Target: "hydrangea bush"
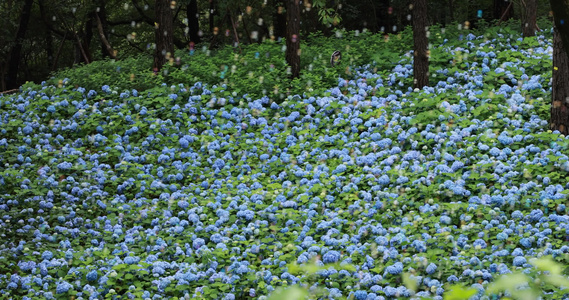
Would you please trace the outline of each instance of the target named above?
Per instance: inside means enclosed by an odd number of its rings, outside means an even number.
[[[94,90],[76,87],[66,78],[60,85],[25,85],[20,94],[0,96],[0,234],[0,296],[27,299],[115,299],[264,298],[277,288],[297,284],[310,289],[323,288],[328,298],[385,299],[400,297],[441,297],[450,285],[458,282],[476,289],[475,299],[483,298],[488,285],[501,275],[517,271],[531,272],[531,257],[548,256],[563,261],[568,251],[569,217],[566,209],[569,167],[568,138],[546,130],[551,86],[551,32],[526,41],[511,36],[484,37],[471,34],[433,48],[432,87],[413,91],[411,52],[390,71],[378,73],[374,64],[353,68],[353,75],[338,79],[336,85],[318,95],[293,95],[281,102],[266,96],[254,100],[223,85],[207,85],[200,82],[158,86],[145,90],[119,90],[110,83]],[[313,274],[290,271],[290,264],[304,265],[314,261],[324,268]],[[417,284],[414,292],[403,283],[404,273]],[[563,296],[565,291],[545,288],[544,292]]]

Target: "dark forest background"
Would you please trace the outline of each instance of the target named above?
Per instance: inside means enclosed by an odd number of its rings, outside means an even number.
[[[246,44],[270,41],[284,44],[287,28],[287,0],[191,0],[169,1],[134,0],[129,1],[109,0],[84,1],[78,0],[1,0],[0,5],[0,91],[15,89],[27,81],[40,82],[47,79],[54,71],[105,59],[115,59],[143,55],[154,56],[157,42],[155,32],[160,20],[172,20],[171,42],[174,49],[191,49],[207,47],[212,50],[225,46],[236,47]],[[323,0],[298,1],[300,20],[300,38],[319,32],[326,36],[333,36],[339,29],[367,31],[390,34],[398,33],[411,24],[412,1],[396,0],[329,1]],[[527,12],[535,11],[537,18],[550,18],[550,6],[547,0],[531,1],[484,0],[469,1],[447,0],[428,0],[427,24],[454,25],[469,27],[495,25],[506,20],[520,19],[520,29]],[[527,6],[534,2],[535,8]]]

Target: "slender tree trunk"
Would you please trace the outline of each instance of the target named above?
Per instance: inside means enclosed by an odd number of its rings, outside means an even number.
[[[569,135],[569,61],[568,56],[563,46],[561,35],[556,28],[554,32],[553,56],[552,95],[550,127],[551,130],[559,130],[562,134]]]
[[[275,13],[273,15],[273,35],[275,38],[275,40],[279,40],[279,38],[285,38],[286,34],[286,17],[284,4],[281,2],[277,2]]]
[[[298,78],[300,71],[300,58],[299,54],[300,48],[300,13],[299,0],[285,0],[287,5],[287,11],[286,13],[287,17],[286,50],[286,60],[291,68],[292,78]]]
[[[93,37],[93,33],[92,29],[93,25],[94,13],[90,13],[84,28],[78,33],[74,32],[75,38],[75,63],[84,63],[89,64],[92,60],[90,49],[91,42]]]
[[[412,10],[412,24],[414,44],[414,87],[419,89],[429,85],[429,69],[428,46],[428,39],[426,33],[428,23],[427,0],[414,0]]]
[[[242,23],[242,27],[245,32],[245,37],[246,35],[249,44],[252,44],[252,39],[250,31],[249,33],[248,25],[244,16],[244,15],[240,8],[238,11],[238,14],[241,14],[242,18],[241,23]],[[259,31],[257,31],[257,39],[259,35]]]
[[[390,1],[388,0],[382,0],[380,1],[379,2],[379,7],[378,12],[379,16],[377,19],[377,26],[382,33],[388,33],[392,31],[393,26],[392,22],[393,8],[389,8],[391,7]]]
[[[524,4],[524,11],[522,19],[522,31],[523,37],[529,37],[534,36],[537,29],[537,0],[525,0],[521,2]]]
[[[187,17],[188,21],[189,33],[189,38],[192,43],[193,41],[195,45],[201,42],[201,38],[199,35],[199,14],[197,0],[190,0],[190,1],[186,8]]]
[[[8,89],[6,87],[5,74],[5,63],[2,61],[0,61],[0,91],[4,91]]]
[[[215,32],[214,31],[214,27],[215,27],[214,23],[215,5],[214,0],[209,0],[209,28],[211,33]]]
[[[99,6],[99,10],[95,12],[95,19],[97,22],[97,27],[101,44],[101,52],[104,57],[116,58],[114,51],[110,44],[109,39],[108,20],[107,22],[106,4],[104,0],[99,0],[98,2]]]
[[[448,0],[449,14],[449,23],[455,22],[454,21],[454,17],[455,11],[454,0]]]
[[[156,0],[155,8],[156,20],[157,26],[156,24],[155,34],[156,50],[155,50],[153,67],[155,71],[159,71],[162,67],[174,54],[173,31],[173,23],[172,12],[170,6],[171,0]]]
[[[53,71],[57,69],[57,65],[65,42],[66,41],[68,32],[66,32],[62,39],[57,51],[57,52],[54,58],[52,68],[51,66],[51,71]]]
[[[110,44],[107,39],[107,37],[105,33],[104,26],[102,21],[98,14],[99,13],[95,13],[95,17],[97,22],[97,27],[101,43],[103,56],[105,56],[109,57],[113,59],[116,59],[115,51]]]
[[[89,64],[92,60],[90,50],[90,38],[87,36],[80,37],[79,34],[75,34],[76,38],[75,43],[75,64],[82,63],[84,63]]]
[[[569,42],[569,14],[569,0],[550,0],[551,9],[554,16],[554,32],[552,90],[552,100],[550,126],[550,130],[558,130],[565,135],[569,135]]]
[[[230,11],[228,10],[227,14],[231,23],[233,29],[234,37],[234,45],[236,45],[239,47],[239,51],[241,54],[242,50],[239,39],[237,31],[235,22],[234,22],[232,17]]]
[[[88,64],[91,62],[89,53],[89,49],[86,45],[76,33],[75,48],[75,59],[74,63],[76,64],[83,63]]]
[[[6,85],[6,89],[13,89],[18,88],[18,83],[17,76],[18,78],[19,67],[22,56],[22,50],[23,42],[27,30],[30,17],[31,13],[31,9],[33,4],[33,0],[26,0],[21,14],[19,26],[16,35],[15,44],[10,52],[10,59],[8,65]]]
[[[54,57],[53,42],[53,37],[51,32],[47,26],[44,26],[44,34],[46,46],[47,60],[47,65],[46,70],[51,70],[52,66],[53,66]],[[38,1],[40,10],[40,14],[42,18],[44,21],[46,17],[46,13],[43,1]]]
[[[138,0],[132,0],[131,2],[136,10],[144,22],[151,26],[155,26],[156,20],[156,19],[152,17],[145,13],[145,9],[141,6]],[[186,43],[182,40],[174,36],[173,38],[173,42],[175,46],[181,49],[185,48],[186,47]],[[173,4],[177,1],[170,1],[169,4]],[[172,16],[173,15],[170,11],[170,15]],[[129,44],[134,45],[130,42],[129,40]],[[157,15],[157,13],[155,10],[155,15]],[[145,3],[149,1],[144,1]],[[172,27],[173,29],[173,24]]]

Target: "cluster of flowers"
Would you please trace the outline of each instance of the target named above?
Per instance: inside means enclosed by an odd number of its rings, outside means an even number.
[[[46,298],[73,292],[77,299],[95,299],[117,292],[129,298],[157,299],[175,294],[192,298],[209,291],[205,287],[220,282],[225,288],[215,295],[228,300],[243,295],[263,298],[278,286],[298,284],[312,288],[325,287],[331,298],[353,295],[355,299],[381,299],[413,295],[397,278],[410,271],[420,291],[414,295],[441,298],[447,284],[458,282],[470,283],[483,293],[485,286],[499,275],[531,267],[526,257],[547,255],[560,256],[569,252],[569,247],[559,245],[569,235],[569,218],[564,204],[569,188],[563,180],[569,171],[567,138],[543,131],[547,122],[536,115],[528,93],[548,96],[545,79],[520,67],[525,61],[500,61],[494,49],[512,48],[508,38],[489,40],[469,36],[465,47],[448,49],[452,55],[470,54],[479,58],[462,71],[433,70],[446,78],[431,88],[400,90],[413,71],[409,60],[395,67],[386,79],[370,71],[371,65],[356,69],[356,79],[341,79],[327,97],[291,97],[279,105],[267,97],[255,100],[235,98],[198,82],[192,86],[163,86],[166,101],[157,108],[154,101],[160,95],[132,90],[119,93],[106,85],[99,91],[65,88],[66,94],[51,85],[27,90],[15,96],[0,96],[0,153],[1,164],[0,184],[13,192],[0,194],[0,236],[6,241],[0,248],[0,256],[9,273],[0,274],[0,295],[21,295],[23,299]],[[354,264],[355,272],[330,267],[317,273],[319,285],[305,275],[288,273],[288,263],[306,264],[315,259],[318,264]],[[427,123],[415,123],[414,107],[425,98],[443,98],[436,106],[449,114],[434,117]],[[488,96],[485,75],[500,74],[509,81]],[[541,46],[526,55],[550,60],[551,44],[542,36],[538,38]],[[491,103],[496,107],[490,118],[478,118],[475,109]],[[127,286],[117,288],[117,277]],[[428,254],[441,249],[446,255]]]

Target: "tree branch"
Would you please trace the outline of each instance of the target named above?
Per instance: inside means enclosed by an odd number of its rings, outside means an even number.
[[[54,70],[56,70],[58,61],[63,47],[65,41],[68,33],[67,31],[62,39],[61,43],[58,49],[56,56],[55,56],[52,68],[52,72]]]
[[[127,39],[126,40],[129,45],[143,53],[146,53],[146,51],[131,41]],[[110,34],[114,36],[119,38],[124,39],[124,36],[114,33],[111,32]]]
[[[137,0],[132,0],[133,5],[137,11],[140,15],[143,21],[152,26],[154,26],[154,19],[145,14],[144,10],[140,6]]]
[[[95,15],[97,23],[98,32],[102,43],[104,44],[109,55],[112,59],[116,59],[115,51],[110,44],[105,36],[102,23],[98,14],[99,13],[95,13]]]
[[[84,48],[83,47],[81,40],[76,32],[74,32],[74,35],[78,44],[78,46],[83,57],[86,63],[89,64],[90,62],[90,61],[86,53]]]
[[[239,52],[241,53],[242,51],[238,36],[237,30],[236,29],[235,22],[234,22],[230,12],[228,9],[227,14],[228,14],[233,27],[235,39],[239,48]]]
[[[11,89],[13,90],[8,90],[0,92],[0,95],[6,94],[10,94],[15,93],[19,91],[19,89]]]

